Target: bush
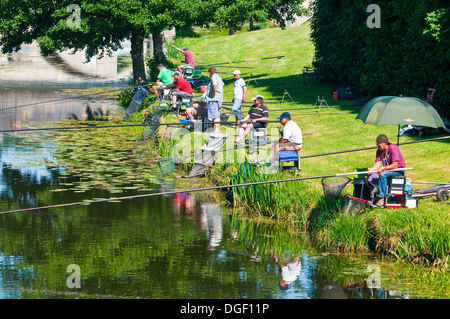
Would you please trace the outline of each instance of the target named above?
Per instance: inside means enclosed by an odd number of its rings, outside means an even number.
[[[384,95],[401,95],[425,98],[428,88],[434,88],[443,99],[450,100],[448,88],[450,84],[450,63],[448,52],[450,38],[449,17],[450,11],[447,7],[447,2],[442,0],[432,2],[423,0],[378,2],[381,10],[381,28],[367,28],[366,21],[370,14],[366,12],[368,1],[316,0],[313,5],[315,13],[311,21],[312,31],[311,35],[315,48],[314,66],[324,78],[339,81],[347,85],[359,85],[371,96]]]

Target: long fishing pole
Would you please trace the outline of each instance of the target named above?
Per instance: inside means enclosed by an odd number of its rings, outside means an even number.
[[[246,145],[244,146],[238,146],[231,148],[215,150],[214,151],[208,150],[206,151],[213,152],[216,154],[222,152],[236,150],[249,148],[250,146],[251,145]],[[173,160],[176,161],[187,158],[203,155],[203,152],[197,152],[199,153],[190,154],[176,157],[172,157]],[[148,164],[156,164],[160,162],[162,160],[157,160],[159,161],[155,161],[147,163]],[[301,135],[303,135],[304,136],[311,135],[314,133],[306,133]],[[271,144],[271,142],[267,142],[267,145]],[[239,135],[235,135],[233,136],[237,136]],[[271,135],[266,135],[269,136]]]
[[[176,126],[192,124],[198,123],[199,124],[217,124],[216,122],[210,121],[204,121],[206,122],[178,123],[180,122],[164,123],[155,123],[133,124],[107,125],[94,125],[72,126],[55,127],[39,128],[12,129],[6,130],[0,130],[0,133],[8,133],[12,132],[16,133],[21,132],[40,131],[63,130],[76,130],[89,129],[112,128],[134,127],[157,126]],[[239,125],[234,121],[226,121],[224,122],[220,122],[220,124],[232,124]],[[279,123],[279,120],[270,120],[266,123]]]
[[[260,58],[245,60],[235,61],[229,62],[225,62],[212,64],[198,65],[198,67],[212,66],[228,64],[238,63],[245,62],[249,62],[262,60],[273,59],[275,58],[280,59],[286,56],[284,56],[284,55],[282,56],[276,56],[272,57]]]
[[[39,207],[34,207],[0,212],[0,214],[5,214],[19,212],[26,212],[47,209],[89,204],[94,203],[106,202],[113,201],[131,199],[159,196],[183,193],[200,192],[212,190],[227,189],[232,188],[275,183],[299,181],[323,178],[367,174],[375,173],[377,171],[368,171],[364,172],[358,172],[324,175],[307,177],[303,177],[287,179],[265,181],[230,185],[206,187],[202,188],[196,188],[184,190],[178,190],[155,193],[125,196],[121,197],[114,197],[107,199],[101,199],[76,202],[59,204]],[[391,171],[401,171],[412,170],[415,168],[403,168],[399,169],[389,170]]]
[[[368,150],[377,149],[379,148],[375,146],[374,147],[370,147],[347,150],[325,153],[310,155],[301,156],[301,159],[308,158],[324,156],[339,154]],[[442,140],[450,138],[450,136],[445,136],[443,137],[434,138],[430,139],[426,139],[417,141],[404,142],[399,144],[400,145],[405,145],[419,143],[427,142],[436,141]]]
[[[0,133],[18,133],[22,132],[43,131],[66,130],[77,130],[90,129],[113,128],[134,127],[157,126],[178,126],[198,123],[199,124],[217,124],[218,122],[209,121],[201,122],[194,122],[190,121],[185,123],[178,122],[166,123],[154,123],[132,124],[106,125],[94,125],[72,126],[55,127],[39,128],[32,128],[16,129],[0,130]],[[300,113],[295,115],[310,115],[333,114],[342,114],[342,112],[324,112],[322,113]],[[237,121],[224,121],[219,123],[222,125],[242,125],[235,122]],[[264,122],[268,123],[280,123],[280,120],[270,120]],[[230,116],[234,116],[232,112]]]
[[[101,92],[92,93],[71,97],[66,97],[57,99],[38,102],[37,102],[26,104],[15,106],[4,108],[1,110],[6,110],[18,108],[43,104],[50,103],[66,101],[75,99],[79,99],[88,97],[96,95],[98,95],[115,92],[138,88],[136,87],[131,87],[129,88],[124,88],[107,91]]]

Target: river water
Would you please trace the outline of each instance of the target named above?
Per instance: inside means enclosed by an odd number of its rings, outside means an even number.
[[[287,231],[280,226],[269,226],[234,217],[215,193],[204,192],[159,196],[11,213],[0,213],[0,299],[52,298],[135,298],[192,299],[215,298],[248,299],[320,299],[324,298],[373,299],[410,298],[409,294],[383,286],[373,269],[378,263],[372,256],[362,256],[358,259],[313,251],[305,237]],[[38,138],[31,139],[24,133],[0,133],[0,212],[21,208],[44,206],[111,197],[106,189],[60,190],[71,181],[64,168],[47,165],[53,160],[54,145]],[[117,109],[117,103],[111,99],[95,98],[64,99],[68,96],[76,96],[70,90],[98,86],[113,85],[96,81],[41,84],[35,81],[9,81],[3,76],[0,91],[0,130],[21,129],[31,122],[52,122],[72,118],[84,119],[87,106],[104,114]],[[121,196],[140,194],[136,189],[124,189]],[[153,191],[160,191],[164,185],[145,185]]]

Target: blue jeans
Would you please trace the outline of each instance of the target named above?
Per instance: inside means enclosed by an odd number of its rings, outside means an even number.
[[[234,99],[233,103],[232,112],[233,110],[232,116],[233,114],[236,118],[236,120],[242,120],[243,118],[241,110],[242,100],[240,99]]]
[[[379,190],[380,188],[380,192],[377,196],[381,198],[387,197],[386,196],[386,194],[388,182],[388,178],[393,177],[402,176],[404,175],[404,171],[384,171],[383,173],[379,175],[378,184]]]

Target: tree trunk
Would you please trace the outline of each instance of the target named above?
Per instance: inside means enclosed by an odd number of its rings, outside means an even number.
[[[146,82],[146,77],[144,57],[144,44],[143,46],[144,35],[136,31],[133,31],[131,37],[131,52],[133,72],[133,79],[136,86],[142,83],[142,82]]]
[[[234,35],[234,31],[233,26],[229,26],[229,35]]]
[[[168,67],[169,65],[167,58],[167,49],[165,45],[164,37],[163,33],[159,31],[156,31],[152,33],[153,37],[153,41],[154,55],[158,64],[161,63]]]
[[[249,29],[250,31],[254,30],[254,25],[253,18],[250,17],[249,22]]]

